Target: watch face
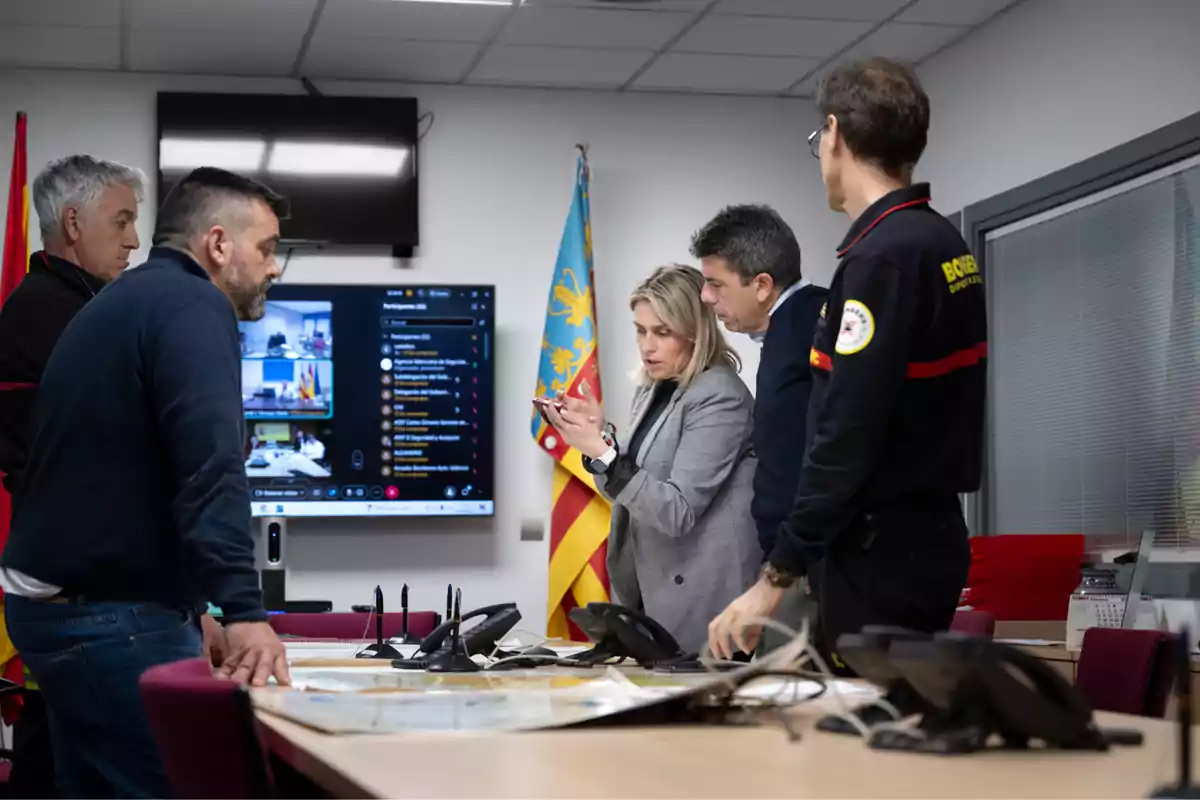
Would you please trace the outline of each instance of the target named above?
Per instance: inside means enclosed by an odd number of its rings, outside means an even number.
[[[763,575],[771,585],[780,588],[787,588],[794,584],[795,580],[794,576],[779,570],[772,564],[768,563],[763,567]]]

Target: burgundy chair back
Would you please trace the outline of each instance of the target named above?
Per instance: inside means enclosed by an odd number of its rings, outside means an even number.
[[[979,637],[993,638],[996,621],[994,615],[988,612],[971,610],[956,611],[950,627],[951,631]]]
[[[1163,717],[1174,673],[1171,636],[1160,631],[1107,628],[1090,628],[1085,633],[1076,671],[1076,686],[1095,710],[1099,710],[1154,717]]]
[[[257,737],[249,694],[243,686],[214,678],[208,661],[198,658],[156,666],[146,671],[140,678],[139,689],[172,790],[178,798],[258,798],[275,796],[274,783],[263,748]]]
[[[375,616],[367,613],[348,613],[283,613],[270,615],[270,624],[277,634],[312,639],[347,640],[375,639]],[[431,611],[410,612],[408,626],[410,634],[424,639],[440,622],[439,615]],[[383,632],[385,639],[398,635],[403,631],[402,612],[384,612],[383,617]]]

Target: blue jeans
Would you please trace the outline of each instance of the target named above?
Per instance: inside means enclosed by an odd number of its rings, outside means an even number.
[[[4,603],[8,630],[12,640],[41,689],[47,707],[59,791],[66,797],[169,797],[171,792],[138,690],[138,677],[151,666],[200,656],[202,638],[196,611],[150,603],[86,602],[74,600],[62,603],[39,601],[8,595]]]

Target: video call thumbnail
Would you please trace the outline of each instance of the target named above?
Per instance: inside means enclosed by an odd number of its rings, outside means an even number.
[[[310,418],[329,419],[333,412],[333,361],[316,361],[296,359],[243,359],[242,364],[242,385],[243,409],[246,419]]]
[[[332,475],[329,457],[331,430],[328,424],[315,422],[258,422],[247,426],[247,438],[245,446],[245,467],[248,476],[254,478],[328,478]]]
[[[255,322],[239,322],[242,359],[303,359],[312,360],[331,359],[333,355],[333,338],[331,326],[332,303],[327,301],[306,301],[268,300],[263,318]]]

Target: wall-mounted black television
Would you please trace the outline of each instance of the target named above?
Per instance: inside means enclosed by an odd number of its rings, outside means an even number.
[[[494,512],[493,445],[495,287],[488,285],[418,285],[404,286],[279,284],[270,290],[262,320],[239,323],[242,360],[242,399],[246,430],[245,469],[249,478],[253,517],[491,516]]]
[[[280,225],[283,239],[346,245],[386,245],[408,253],[418,245],[417,102],[411,98],[397,98],[159,92],[157,96],[158,148],[158,195],[161,200],[176,182],[197,166],[221,167],[261,181],[289,198],[292,216]]]

